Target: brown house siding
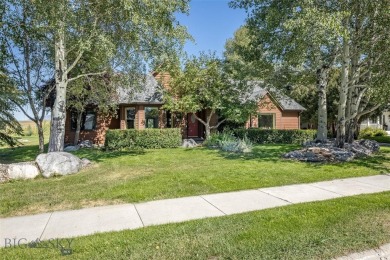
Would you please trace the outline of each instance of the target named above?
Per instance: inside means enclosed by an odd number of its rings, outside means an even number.
[[[111,129],[119,128],[119,119],[111,116],[104,116],[98,113],[97,112],[96,125],[96,130],[84,130],[80,131],[79,140],[80,142],[85,140],[89,140],[97,144],[104,144],[106,130],[110,128]],[[65,126],[65,143],[69,143],[73,144],[75,136],[76,131],[71,129],[71,115],[70,111],[67,111],[67,114]]]
[[[300,113],[296,111],[283,111],[282,116],[282,124],[280,129],[298,129],[300,128],[299,121]]]
[[[164,128],[166,124],[166,119],[165,112],[161,109],[161,105],[132,105],[128,104],[130,105],[120,105],[120,129],[123,129],[122,130],[127,128],[126,119],[126,109],[129,108],[135,108],[135,113],[136,111],[135,117],[134,128],[140,130],[145,129],[145,107],[156,107],[160,109],[159,114],[159,128]]]
[[[171,77],[169,73],[163,72],[156,72],[152,74],[158,82],[165,88],[169,89],[169,84],[171,80]]]
[[[299,124],[299,120],[300,114],[298,111],[283,111],[277,104],[269,94],[267,94],[258,102],[258,114],[274,114],[275,125],[275,129],[298,129],[300,128]],[[255,128],[259,127],[258,119],[258,115],[252,115],[250,119],[246,122],[245,127],[250,129],[250,127]]]

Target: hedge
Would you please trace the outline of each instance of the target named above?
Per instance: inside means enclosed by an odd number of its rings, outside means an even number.
[[[167,128],[165,129],[152,129],[138,130],[134,129],[120,130],[107,130],[105,140],[105,148],[108,150],[130,149],[137,148],[153,149],[166,148],[172,148],[177,147],[181,145],[182,139],[181,130],[178,128]]]
[[[256,144],[278,143],[289,144],[301,144],[307,141],[314,140],[316,136],[317,130],[287,130],[267,129],[251,128],[249,129],[235,129],[233,132],[237,137],[242,138],[245,136],[251,141]]]
[[[359,135],[359,139],[363,139],[372,137],[381,136],[387,136],[387,132],[385,130],[381,129],[367,127],[363,129],[361,129]]]

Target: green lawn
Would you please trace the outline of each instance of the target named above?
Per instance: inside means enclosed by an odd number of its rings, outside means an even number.
[[[0,163],[12,163],[28,161],[33,161],[39,153],[38,146],[39,142],[37,136],[31,135],[33,136],[28,136],[16,137],[21,143],[21,146],[12,148],[7,146],[0,146]],[[49,139],[48,135],[44,136],[46,144]],[[47,151],[47,144],[46,149]]]
[[[94,165],[74,175],[47,179],[41,178],[24,181],[14,181],[0,185],[1,201],[0,213],[2,217],[31,214],[56,210],[71,209],[118,203],[136,202],[247,189],[299,183],[303,183],[357,176],[364,176],[390,172],[390,148],[383,148],[381,153],[374,157],[341,164],[333,164],[329,165],[304,163],[285,160],[280,158],[282,154],[297,147],[290,145],[263,145],[254,147],[253,154],[244,155],[230,154],[204,148],[190,149],[168,149],[125,152],[103,152],[99,150],[87,149],[80,150],[76,154],[81,157],[85,157],[94,161]],[[37,146],[29,146],[15,149],[5,148],[0,148],[0,157],[3,162],[12,162],[35,159]]]
[[[76,238],[70,243],[74,253],[65,259],[243,259],[330,259],[353,252],[371,249],[390,242],[390,192],[377,194],[357,196],[312,203],[301,204],[230,216],[193,221],[177,224],[149,227],[137,230],[106,233]],[[36,249],[30,248],[6,248],[0,250],[3,259],[62,259],[59,249],[47,248]]]
[[[376,136],[374,137],[368,137],[367,139],[375,140],[376,141],[380,143],[389,143],[390,145],[390,136]]]

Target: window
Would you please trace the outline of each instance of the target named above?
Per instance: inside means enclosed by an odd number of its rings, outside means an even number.
[[[92,111],[87,111],[83,113],[81,119],[81,123],[80,130],[95,130],[96,128],[96,112]],[[72,112],[71,115],[71,128],[72,130],[76,130],[77,126],[77,112]]]
[[[158,128],[159,111],[157,107],[145,107],[145,127],[148,128]]]
[[[131,108],[126,108],[126,125],[127,129],[131,129],[135,128],[135,116],[136,112],[134,107],[129,107]]]
[[[258,117],[258,126],[259,128],[270,129],[274,129],[275,127],[275,115],[273,114],[260,114]]]

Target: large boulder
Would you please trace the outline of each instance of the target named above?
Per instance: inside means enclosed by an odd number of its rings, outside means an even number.
[[[10,167],[6,164],[0,164],[0,182],[3,182],[8,180],[9,179],[8,176],[8,167]]]
[[[38,176],[40,172],[39,171],[38,167],[36,166],[35,162],[24,162],[22,163],[18,163],[10,164],[8,167],[8,175],[9,179],[32,179]]]
[[[36,158],[36,162],[41,170],[43,176],[47,178],[53,175],[67,175],[76,173],[82,169],[82,163],[80,159],[74,155],[66,152],[51,152],[46,154],[41,154]]]
[[[8,180],[17,179],[32,179],[38,176],[40,172],[39,171],[38,167],[36,166],[35,162],[25,162],[21,163],[5,164],[0,165],[0,182],[3,182]]]

